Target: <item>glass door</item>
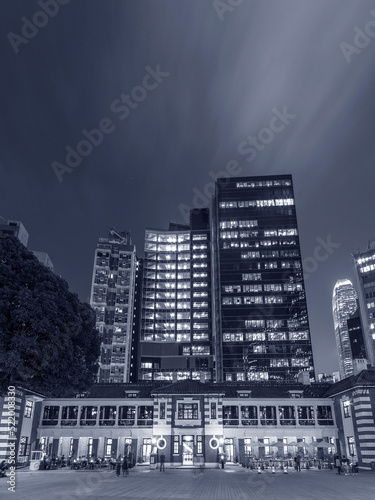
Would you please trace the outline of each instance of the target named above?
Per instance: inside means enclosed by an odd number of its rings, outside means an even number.
[[[182,461],[183,465],[193,465],[193,451],[194,447],[193,440],[193,436],[183,436],[182,442],[183,448],[183,459]]]

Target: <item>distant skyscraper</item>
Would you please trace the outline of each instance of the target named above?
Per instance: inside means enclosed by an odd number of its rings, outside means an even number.
[[[171,224],[169,230],[146,230],[142,306],[141,319],[139,380],[178,380],[190,378],[197,380],[214,380],[214,357],[211,322],[211,282],[209,212],[207,208],[191,211],[190,225]]]
[[[363,333],[359,305],[357,299],[357,308],[355,312],[348,318],[347,323],[353,361],[356,359],[366,359],[366,351],[363,337]]]
[[[315,378],[304,283],[292,180],[290,174],[277,176],[245,177],[217,180],[215,196],[213,202],[213,245],[214,307],[213,311],[217,358],[217,379],[227,381],[281,381],[294,379],[302,371],[308,371],[311,379]]]
[[[24,225],[20,221],[6,220],[0,217],[0,234],[13,236],[17,237],[22,244],[27,248],[29,235]]]
[[[101,339],[100,367],[98,377],[98,382],[111,382],[115,383],[128,382],[132,377],[132,339],[134,335],[134,322],[135,292],[137,273],[137,264],[136,249],[131,241],[130,232],[121,232],[111,229],[108,238],[100,238],[95,253],[91,293],[91,306],[95,309],[97,317],[96,323]]]
[[[371,366],[375,366],[375,241],[370,241],[368,247],[367,251],[354,254],[354,261],[357,279],[357,288],[361,315],[363,334],[366,351],[367,360]]]
[[[339,363],[340,377],[345,378],[353,374],[353,360],[347,321],[350,317],[357,309],[357,295],[351,281],[347,279],[337,280],[333,291],[332,302],[333,317],[336,343],[339,357]]]
[[[10,220],[8,221],[1,217],[0,218],[0,235],[5,235],[14,236],[27,248],[28,244],[29,234],[22,222]],[[36,251],[32,251],[32,252],[38,260],[42,264],[52,271],[54,267],[52,262],[49,256],[46,252]]]
[[[52,262],[48,254],[49,253],[38,251],[32,251],[40,263],[41,263],[45,266],[52,271],[54,270],[54,267]]]

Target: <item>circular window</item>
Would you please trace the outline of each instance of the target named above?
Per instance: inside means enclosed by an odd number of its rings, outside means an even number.
[[[211,438],[209,442],[211,448],[213,449],[217,449],[219,447],[219,443],[218,439],[214,438]]]
[[[157,445],[158,449],[162,450],[163,449],[166,447],[167,443],[165,439],[161,437],[157,441]]]

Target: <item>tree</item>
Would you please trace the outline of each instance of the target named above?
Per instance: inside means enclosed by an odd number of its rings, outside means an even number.
[[[9,385],[18,385],[52,397],[63,397],[86,391],[93,384],[98,368],[98,360],[100,349],[99,335],[95,327],[95,313],[88,304],[80,302],[77,295],[70,292],[66,282],[43,265],[14,236],[0,236],[0,389],[3,393]]]

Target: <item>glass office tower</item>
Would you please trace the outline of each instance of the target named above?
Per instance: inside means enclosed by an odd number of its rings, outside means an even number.
[[[341,279],[336,282],[333,292],[332,301],[333,318],[334,324],[336,342],[339,359],[340,378],[345,378],[353,374],[353,359],[348,326],[348,319],[357,309],[357,295],[351,281],[347,279]]]
[[[366,350],[367,360],[371,366],[375,366],[375,241],[370,241],[367,250],[363,252],[358,252],[353,256],[357,278],[357,287],[361,316],[363,332],[363,336]]]
[[[214,253],[213,257],[214,295],[213,299],[214,333],[217,354],[217,381],[282,381],[295,379],[300,372],[308,371],[310,379],[314,380],[314,369],[297,222],[292,180],[290,174],[276,176],[225,178],[217,179],[213,207],[212,237]]]
[[[212,341],[211,314],[211,287],[209,209],[198,209],[191,212],[190,225],[186,226],[171,224],[169,230],[146,230],[140,341],[140,353],[139,380],[180,380],[189,378],[197,380],[214,380],[214,355]]]

